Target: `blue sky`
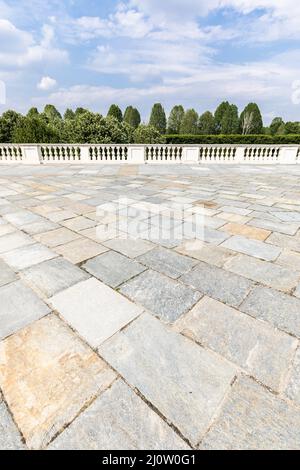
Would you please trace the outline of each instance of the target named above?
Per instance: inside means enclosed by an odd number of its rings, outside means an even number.
[[[174,104],[182,104],[187,108],[193,107],[200,113],[214,109],[221,100],[226,99],[238,105],[241,110],[249,101],[256,101],[261,107],[266,124],[278,114],[286,120],[300,120],[300,4],[295,0],[191,0],[47,0],[0,0],[0,80],[6,84],[6,105],[0,104],[0,112],[10,107],[24,112],[33,105],[41,108],[47,103],[54,103],[62,112],[68,107],[84,106],[104,114],[111,103],[118,103],[123,109],[130,104],[138,106],[145,121],[154,102],[162,102],[168,112]]]

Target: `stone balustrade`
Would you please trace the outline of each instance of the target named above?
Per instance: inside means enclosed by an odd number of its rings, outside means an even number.
[[[140,145],[98,144],[19,144],[0,144],[0,164],[57,164],[61,163],[80,164],[115,164],[215,164],[300,164],[300,145],[179,145],[164,145],[160,144]]]

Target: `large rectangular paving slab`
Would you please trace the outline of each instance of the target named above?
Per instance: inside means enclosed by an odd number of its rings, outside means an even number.
[[[263,383],[277,391],[281,390],[296,349],[298,342],[287,334],[279,332],[270,326],[208,297],[204,297],[188,314],[178,321],[176,328],[204,346],[208,347],[244,369]]]
[[[181,281],[207,295],[230,305],[237,308],[245,298],[253,285],[253,283],[245,278],[208,264],[200,262],[194,269],[180,278]]]
[[[179,253],[216,266],[218,267],[222,267],[226,261],[234,256],[237,256],[237,253],[222,247],[218,246],[214,246],[206,243],[199,240],[191,240],[185,242],[174,250]]]
[[[87,346],[55,315],[49,315],[8,338],[0,343],[0,386],[16,422],[30,448],[36,449],[45,447],[53,437],[75,418],[78,413],[100,392],[108,387],[115,378],[114,372]]]
[[[185,273],[191,270],[197,263],[194,259],[181,255],[173,251],[160,247],[158,247],[147,253],[139,257],[138,261],[144,264],[148,267],[172,278],[176,279]]]
[[[50,247],[54,247],[65,244],[72,241],[77,239],[80,238],[80,235],[66,228],[58,228],[60,229],[53,230],[40,234],[35,235],[35,239],[40,242]]]
[[[298,450],[300,446],[300,411],[296,408],[270,393],[251,379],[243,377],[234,384],[232,391],[225,403],[219,417],[203,440],[200,449],[230,450]]]
[[[140,314],[142,313],[143,309],[131,302],[120,294],[96,279],[92,278],[79,283],[52,297],[49,301],[53,308],[58,311],[61,316],[93,347],[97,347],[104,341],[113,335]]]
[[[17,232],[9,233],[9,234],[1,236],[0,239],[0,254],[3,253],[8,252],[21,247],[32,244],[35,242],[30,237],[19,231]]]
[[[266,242],[271,245],[280,247],[283,249],[287,249],[292,250],[298,252],[300,252],[300,238],[293,236],[286,235],[274,232],[268,238]]]
[[[21,440],[21,436],[17,429],[17,428],[12,419],[4,403],[0,403],[0,450],[12,450],[12,451],[25,449],[25,447]]]
[[[222,246],[235,251],[251,256],[268,261],[274,261],[279,255],[282,250],[278,247],[256,240],[251,240],[244,237],[238,236],[234,236],[222,243]]]
[[[212,417],[228,390],[235,374],[235,368],[182,336],[172,331],[158,320],[148,314],[144,314],[125,329],[103,344],[99,349],[100,355],[120,373],[130,385],[136,388],[194,445],[198,442],[208,427]]]
[[[47,315],[50,311],[48,307],[31,289],[27,287],[20,281],[16,281],[0,288],[0,339],[2,339],[45,315]]]
[[[134,301],[142,305],[163,320],[170,323],[178,319],[181,315],[189,310],[200,298],[201,294],[190,288],[165,276],[151,270],[149,270],[124,284],[120,289],[120,292]]]
[[[187,445],[173,430],[122,381],[118,380],[76,419],[51,445],[48,449],[55,450],[172,450],[190,449]]]
[[[276,264],[260,260],[256,258],[243,255],[238,255],[238,256],[229,260],[225,263],[224,268],[234,273],[255,281],[285,292],[291,291],[297,284],[300,278],[300,271],[295,271]]]
[[[17,276],[15,272],[2,260],[0,258],[0,287],[1,287],[12,282],[17,280]]]
[[[75,284],[85,280],[91,277],[87,273],[63,258],[56,258],[31,267],[22,272],[21,276],[32,288],[38,291],[43,296],[49,297]]]
[[[94,241],[87,238],[82,238],[73,241],[69,243],[54,248],[55,252],[61,255],[73,264],[77,264],[87,260],[105,252],[109,250],[104,246]]]
[[[250,315],[268,322],[278,328],[294,335],[300,338],[300,300],[296,298],[272,289],[257,286],[250,294],[240,307],[240,310]]]
[[[275,232],[277,232],[288,235],[295,235],[297,232],[299,228],[299,224],[291,224],[279,222],[274,222],[269,220],[263,219],[259,219],[255,218],[248,222],[248,226],[249,225],[256,227],[261,228]]]
[[[144,254],[148,252],[153,249],[155,245],[150,242],[146,240],[135,239],[127,238],[121,239],[123,238],[116,238],[103,243],[104,245],[111,249],[116,251],[130,258],[135,258]]]
[[[31,245],[19,248],[15,250],[6,253],[2,255],[3,260],[14,269],[17,271],[19,271],[29,267],[43,262],[44,261],[50,260],[58,256],[55,252],[52,251],[44,245],[36,243],[36,244]]]

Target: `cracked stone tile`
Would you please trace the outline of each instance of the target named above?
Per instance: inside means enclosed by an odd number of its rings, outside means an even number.
[[[171,323],[178,319],[181,315],[189,310],[200,298],[201,294],[186,286],[163,275],[153,271],[148,270],[121,286],[120,292],[134,301],[140,304],[165,321]]]
[[[202,293],[228,304],[234,307],[238,307],[248,294],[253,284],[250,280],[245,279],[245,278],[229,272],[215,266],[200,262],[194,269],[180,278],[181,281],[190,286],[198,290]]]
[[[1,287],[12,282],[17,280],[17,276],[15,272],[1,259],[0,260],[0,287]]]
[[[224,268],[239,275],[243,276],[256,282],[261,283],[273,288],[287,292],[291,291],[298,283],[300,279],[300,271],[295,271],[276,264],[264,261],[244,255],[239,255],[231,259],[226,262]]]
[[[154,244],[146,240],[135,239],[125,238],[124,239],[120,238],[116,238],[111,240],[104,242],[104,245],[113,250],[119,252],[124,255],[130,258],[135,258],[144,254],[152,250],[155,246]]]
[[[48,307],[31,289],[27,287],[20,281],[16,281],[0,288],[0,340],[12,334],[36,320],[48,314],[50,311]]]
[[[83,450],[176,450],[190,449],[186,443],[148,406],[122,381],[118,380],[106,391],[65,430],[51,445],[48,449],[53,450],[70,450],[74,449]]]
[[[22,443],[22,439],[20,434],[17,429],[4,403],[0,403],[0,450],[24,450],[25,448],[24,444]]]
[[[280,329],[296,336],[300,337],[300,300],[289,295],[270,289],[259,286],[253,289],[253,290],[242,304],[240,310],[250,315],[268,322]]]
[[[287,334],[279,332],[266,323],[258,321],[253,318],[208,297],[203,297],[191,311],[176,323],[176,330],[181,331],[204,346],[209,348],[241,367],[261,382],[277,391],[281,390],[290,364],[293,358],[298,342]]]
[[[158,247],[145,254],[139,257],[138,261],[144,264],[148,267],[172,278],[176,279],[187,272],[191,270],[198,262],[193,259],[179,254],[173,251],[164,248]]]
[[[276,259],[279,255],[281,253],[281,249],[279,247],[273,246],[263,242],[255,240],[251,240],[244,237],[238,236],[233,236],[226,241],[221,245],[224,247],[232,250],[238,252],[261,259],[268,261],[272,261]]]
[[[19,271],[29,267],[54,258],[58,256],[58,255],[42,244],[37,243],[31,245],[19,248],[1,255],[3,260],[16,271]]]
[[[263,219],[255,219],[255,218],[248,222],[248,226],[249,225],[261,228],[272,231],[273,232],[277,232],[288,235],[295,235],[297,232],[299,228],[299,224],[291,224],[280,222],[274,222],[269,220]]]
[[[227,249],[220,246],[213,246],[210,244],[203,242],[199,240],[191,240],[185,242],[174,250],[179,253],[216,266],[218,267],[222,267],[226,261],[234,256],[237,256],[237,253]]]
[[[84,269],[97,278],[112,287],[116,287],[137,275],[146,270],[146,267],[136,261],[130,259],[114,251],[109,251],[94,258],[86,262],[83,266]]]
[[[208,427],[211,419],[227,392],[235,374],[235,368],[212,353],[196,345],[191,341],[172,331],[158,320],[147,314],[143,314],[125,329],[103,344],[99,349],[100,355],[120,373],[131,386],[136,388],[193,444],[197,443]]]
[[[223,230],[232,234],[233,235],[239,235],[243,236],[247,238],[263,241],[271,234],[271,231],[266,230],[257,228],[255,227],[250,227],[249,225],[245,225],[237,223],[228,223],[222,227],[222,231]]]
[[[139,307],[124,297],[120,294],[96,279],[92,278],[79,283],[52,297],[49,301],[53,308],[58,311],[61,316],[93,347],[97,347],[104,341],[110,337],[143,312],[143,308]]]
[[[3,253],[11,251],[21,247],[29,245],[34,243],[34,239],[33,241],[28,235],[26,235],[19,231],[5,235],[1,236],[0,237],[0,254]]]
[[[81,238],[55,248],[54,247],[55,252],[61,255],[73,264],[77,264],[87,260],[105,252],[108,251],[108,248],[87,238]]]
[[[300,410],[294,407],[275,396],[252,380],[248,378],[242,377],[233,386],[231,393],[223,406],[221,413],[201,443],[200,449],[233,450],[295,450],[299,449],[300,443]]]
[[[84,345],[60,319],[54,315],[50,315],[36,322],[0,343],[0,386],[16,422],[26,441],[27,446],[32,449],[37,449],[45,447],[55,435],[74,419],[81,409],[88,405],[91,399],[107,388],[115,378],[115,374],[88,346]]]
[[[22,277],[26,283],[39,293],[43,297],[49,297],[71,286],[87,279],[90,277],[87,273],[63,258],[56,258],[51,260],[43,262],[22,272]]]
[[[59,228],[59,229],[35,235],[34,238],[38,241],[52,248],[61,245],[63,245],[76,239],[81,238],[81,235],[77,234],[74,232],[66,228]]]

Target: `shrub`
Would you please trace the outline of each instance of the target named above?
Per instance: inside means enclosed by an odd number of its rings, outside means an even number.
[[[300,135],[290,134],[292,135],[274,135],[276,136],[262,134],[260,135],[241,135],[235,134],[237,135],[165,135],[166,143],[173,144],[189,144],[193,145],[202,144],[238,144],[242,145],[253,144],[271,144],[275,145],[286,144],[300,144]]]
[[[154,144],[165,143],[165,139],[155,127],[148,125],[140,125],[134,132],[133,134],[134,142],[140,144]]]

